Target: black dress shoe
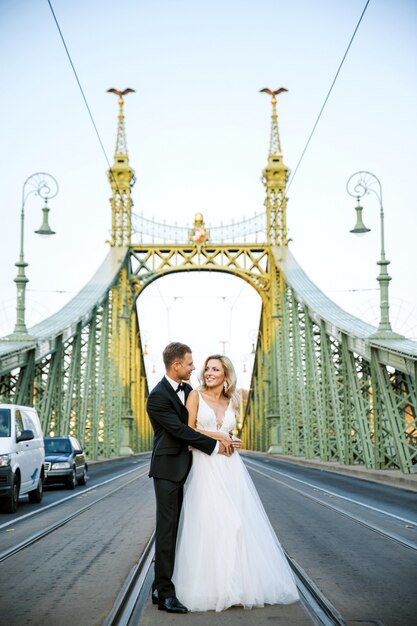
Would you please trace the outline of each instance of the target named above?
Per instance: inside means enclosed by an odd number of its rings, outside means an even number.
[[[159,591],[156,590],[152,591],[152,604],[156,605],[157,603],[158,605],[158,592]]]
[[[181,613],[183,614],[188,612],[188,610],[185,606],[181,604],[175,596],[171,597],[165,598],[158,598],[158,610],[164,610],[171,613]]]

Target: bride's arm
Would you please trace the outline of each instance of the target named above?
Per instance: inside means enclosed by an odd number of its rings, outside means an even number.
[[[188,411],[189,416],[188,421],[188,426],[200,433],[210,437],[216,440],[226,442],[229,444],[231,443],[231,438],[227,434],[220,432],[208,431],[201,429],[196,426],[197,420],[197,414],[199,403],[199,395],[197,391],[193,389],[188,396],[186,403],[186,407]]]

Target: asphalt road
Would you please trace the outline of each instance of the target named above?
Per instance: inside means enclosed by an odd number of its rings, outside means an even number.
[[[142,552],[153,531],[155,514],[153,486],[141,457],[92,465],[87,488],[79,487],[75,491],[48,489],[37,513],[18,521],[23,515],[34,512],[32,507],[22,505],[15,515],[15,522],[7,527],[3,527],[6,516],[0,517],[0,552],[83,507],[91,506],[81,515],[0,564],[0,626],[16,626],[33,625],[54,626],[102,624],[112,607],[123,583]],[[109,496],[96,503],[93,502],[111,492]],[[47,508],[60,500],[60,504]]]
[[[349,626],[371,624],[390,626],[415,626],[417,611],[416,577],[417,567],[417,551],[385,536],[385,532],[417,547],[417,495],[411,492],[318,470],[283,463],[264,455],[247,454],[248,467],[271,521],[283,546],[342,615]],[[148,456],[139,455],[135,457],[91,466],[88,487],[78,487],[74,492],[64,489],[48,488],[40,506],[22,502],[16,515],[0,515],[0,553],[41,529],[84,507],[84,512],[44,538],[0,563],[0,626],[42,625],[47,626],[80,624],[84,626],[101,625],[110,611],[122,585],[145,546],[153,530],[155,512],[153,488],[145,467]],[[285,626],[303,626],[312,622],[302,607],[273,607],[251,611],[234,609],[218,614],[214,613],[171,616],[148,604],[142,617],[141,626],[177,624],[179,620],[193,625],[275,623]],[[380,530],[369,528],[364,522]]]
[[[416,590],[417,552],[385,537],[383,531],[404,538],[417,547],[417,493],[327,472],[291,465],[271,459],[260,458],[255,455],[248,455],[249,459],[261,462],[266,470],[249,462],[250,467],[258,468],[263,474],[250,470],[253,479],[272,523],[285,549],[296,560],[348,623],[365,621],[392,626],[415,626],[417,622],[417,597]],[[381,532],[377,532],[344,515],[343,511],[380,528]],[[410,524],[400,521],[377,511],[384,511],[408,520]],[[327,503],[341,509],[342,513],[326,507]],[[317,496],[318,502],[308,498],[303,494]],[[357,501],[373,508],[363,508]],[[274,480],[263,475],[268,473]]]

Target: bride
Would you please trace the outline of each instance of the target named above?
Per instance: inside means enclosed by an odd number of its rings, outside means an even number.
[[[237,450],[229,457],[222,455],[208,455],[192,448],[193,462],[186,484],[179,526],[173,579],[178,597],[192,611],[223,610],[237,604],[246,608],[261,607],[265,604],[290,604],[300,599],[291,570],[252,481]],[[236,426],[235,416],[238,409],[238,396],[236,392],[236,375],[230,359],[219,354],[207,357],[200,376],[201,387],[189,394],[186,405],[189,413],[189,426],[219,441],[228,439],[228,435]]]

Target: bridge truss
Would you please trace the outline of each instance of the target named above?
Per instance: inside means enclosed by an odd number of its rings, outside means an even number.
[[[294,259],[287,245],[285,191],[288,174],[280,148],[275,97],[273,101],[270,148],[263,179],[266,191],[265,212],[241,222],[207,228],[198,213],[191,228],[166,225],[131,213],[131,190],[135,174],[128,161],[122,101],[121,97],[114,166],[108,171],[112,190],[112,236],[110,252],[91,281],[58,313],[30,329],[28,335],[4,337],[0,342],[0,401],[35,405],[40,414],[43,428],[47,435],[73,434],[82,441],[91,460],[149,450],[153,441],[144,405],[148,393],[140,329],[140,307],[135,306],[138,297],[151,282],[170,273],[189,271],[216,271],[230,273],[250,283],[263,300],[255,360],[247,404],[239,425],[246,448],[387,470],[396,468],[407,474],[417,469],[417,428],[416,415],[417,343],[404,339],[372,339],[376,329],[341,310],[315,286]]]
[[[243,430],[246,445],[254,449],[337,462],[343,464],[361,464],[370,469],[400,469],[405,473],[414,472],[417,466],[416,380],[417,368],[417,343],[406,339],[380,340],[369,339],[376,329],[342,310],[315,286],[297,263],[288,248],[276,248],[273,252],[280,283],[279,311],[276,317],[272,353],[264,347],[265,339],[271,326],[266,310],[262,312],[257,352]],[[254,417],[260,414],[266,416],[262,421]]]

